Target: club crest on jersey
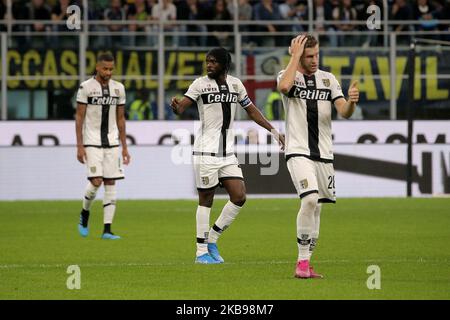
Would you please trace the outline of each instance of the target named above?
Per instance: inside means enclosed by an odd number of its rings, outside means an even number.
[[[300,186],[302,189],[306,189],[308,186],[308,180],[306,179],[300,181]]]
[[[201,177],[202,183],[204,185],[208,185],[209,183],[209,177]]]
[[[324,85],[324,86],[329,87],[330,85],[330,80],[328,79],[322,79],[322,81]]]

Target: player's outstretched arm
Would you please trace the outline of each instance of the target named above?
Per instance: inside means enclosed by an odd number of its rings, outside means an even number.
[[[122,154],[123,164],[127,165],[130,163],[131,157],[128,151],[126,137],[126,133],[125,112],[125,107],[126,106],[122,105],[117,107],[117,125],[119,133],[119,138],[122,148]]]
[[[359,101],[359,97],[358,80],[357,82],[356,80],[352,82],[348,91],[348,97],[349,95],[348,101],[344,98],[337,99],[334,103],[336,109],[340,116],[347,119],[351,117],[355,110],[357,102]]]
[[[171,101],[171,105],[170,105],[174,113],[178,115],[182,113],[189,107],[193,104],[193,101],[185,96],[180,100],[179,100],[175,97],[173,97]]]
[[[76,121],[76,129],[77,151],[77,158],[80,163],[85,163],[86,159],[86,154],[85,149],[83,144],[82,129],[86,113],[86,109],[87,105],[85,104],[77,103],[76,116],[75,115]]]
[[[270,123],[253,103],[252,103],[247,107],[245,109],[250,119],[254,121],[259,125],[267,130],[272,133],[274,137],[278,142],[281,147],[283,151],[285,146],[285,141],[284,136],[280,135],[279,133]]]
[[[291,56],[290,60],[283,74],[282,75],[278,84],[278,90],[284,94],[288,94],[294,83],[295,76],[299,65],[301,56],[303,55],[304,49],[307,39],[306,35],[299,35],[291,41],[291,45],[289,48],[289,53]]]

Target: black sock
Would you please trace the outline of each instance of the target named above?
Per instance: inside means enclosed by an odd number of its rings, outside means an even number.
[[[103,233],[108,233],[112,234],[111,229],[111,224],[104,224],[104,229]]]
[[[89,211],[82,209],[81,214],[81,222],[82,226],[86,228],[87,227],[90,213]]]

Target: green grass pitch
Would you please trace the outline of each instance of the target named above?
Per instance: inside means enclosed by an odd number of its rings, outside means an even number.
[[[450,199],[339,199],[336,205],[323,205],[320,239],[312,262],[316,270],[326,276],[323,280],[300,280],[293,277],[297,254],[296,233],[296,219],[299,203],[298,199],[254,199],[250,198],[234,223],[223,235],[218,244],[225,261],[224,265],[194,265],[196,201],[119,201],[113,231],[123,237],[117,241],[101,241],[102,221],[101,201],[96,201],[91,211],[90,234],[88,238],[81,238],[76,230],[81,201],[0,202],[0,299],[225,299],[301,300],[306,299],[450,299]],[[79,265],[81,272],[81,290],[69,290],[66,286],[68,265]],[[369,275],[366,269],[371,265],[379,265],[381,273],[381,289],[369,290],[366,285]],[[215,200],[211,216],[211,224],[218,215],[226,200]]]

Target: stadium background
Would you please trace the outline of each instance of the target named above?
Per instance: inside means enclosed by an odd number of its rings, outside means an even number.
[[[450,2],[446,0],[395,1],[272,1],[214,0],[162,1],[176,19],[156,19],[167,15],[158,11],[156,1],[99,1],[1,0],[0,5],[1,55],[0,187],[0,218],[6,232],[2,234],[2,298],[74,298],[52,282],[64,266],[74,261],[66,252],[80,249],[79,265],[100,271],[110,267],[103,277],[129,277],[122,267],[150,269],[166,279],[157,266],[167,264],[174,279],[150,284],[154,291],[147,291],[145,273],[132,275],[140,280],[136,289],[117,287],[130,295],[107,295],[108,284],[97,282],[75,298],[212,298],[204,293],[209,290],[215,298],[283,299],[316,298],[448,298],[449,258],[444,245],[449,243],[450,145],[450,48],[445,41],[450,41]],[[195,282],[196,270],[184,249],[169,241],[170,257],[161,255],[157,246],[148,244],[172,233],[187,243],[192,240],[196,193],[189,153],[199,114],[194,107],[178,118],[171,113],[168,104],[172,96],[183,94],[193,79],[203,74],[205,53],[214,46],[223,45],[232,53],[234,63],[231,73],[241,78],[254,102],[279,130],[284,133],[283,111],[274,88],[276,76],[289,59],[287,49],[290,39],[300,32],[311,32],[319,37],[321,45],[320,68],[335,73],[346,93],[350,80],[359,80],[360,102],[352,120],[341,120],[333,113],[333,130],[338,204],[325,210],[339,215],[324,217],[323,243],[336,243],[341,240],[334,230],[348,234],[358,230],[348,241],[354,244],[338,250],[328,244],[317,262],[330,276],[330,282],[317,292],[310,286],[299,292],[283,277],[284,288],[275,290],[257,279],[259,275],[275,283],[280,268],[290,275],[295,242],[280,249],[267,239],[277,237],[282,244],[292,241],[285,229],[294,223],[298,202],[281,153],[264,132],[247,120],[245,112],[237,114],[237,153],[241,160],[249,196],[248,214],[231,229],[225,247],[233,263],[226,268],[245,289],[240,292],[224,285],[222,294],[200,281],[198,291],[186,293],[173,284]],[[75,234],[64,232],[75,227],[85,180],[85,168],[76,161],[74,120],[75,96],[79,83],[94,74],[96,54],[110,50],[116,58],[115,79],[125,83],[127,94],[127,130],[132,162],[126,169],[126,179],[118,184],[118,197],[122,203],[118,210],[118,226],[128,240],[114,249],[79,246]],[[372,295],[360,288],[364,281],[366,264],[379,261],[393,280],[404,269],[403,283],[389,282],[382,294]],[[408,105],[413,111],[413,196],[427,199],[407,199],[407,131],[406,112]],[[413,101],[408,99],[408,55],[411,39],[433,40],[417,44]],[[260,245],[245,264],[245,247],[233,253],[232,238],[244,233]],[[368,29],[369,5],[379,5],[380,20],[376,30]],[[355,277],[347,278],[348,288],[339,279],[339,272],[349,272],[347,261],[356,261]],[[38,226],[46,227],[50,220],[51,229],[43,239],[36,240]],[[260,175],[272,162],[280,165],[276,175]],[[251,279],[242,279],[239,270],[244,266],[255,272]],[[64,7],[77,4],[81,14],[65,15]],[[42,290],[33,289],[27,281],[41,276]],[[416,278],[425,268],[432,274],[428,283]],[[398,230],[405,244],[390,247]],[[167,212],[177,212],[177,217],[169,222],[165,216]],[[269,273],[260,266],[260,261],[270,261]],[[53,243],[52,238],[63,239],[62,248]],[[426,245],[416,236],[419,231],[427,240]],[[182,272],[172,267],[181,260]],[[270,226],[263,236],[256,231]],[[214,271],[206,271],[209,276],[221,277]],[[136,199],[158,199],[141,203]],[[27,246],[29,237],[37,241]],[[174,199],[191,199],[187,202],[178,202]]]

